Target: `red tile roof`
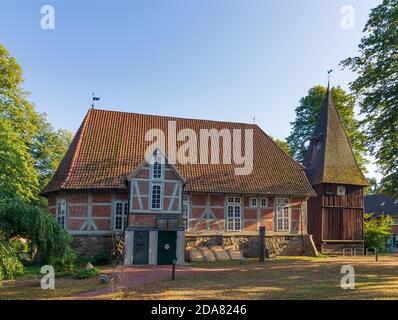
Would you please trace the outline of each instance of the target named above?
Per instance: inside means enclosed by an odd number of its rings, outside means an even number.
[[[42,192],[44,194],[59,190],[126,190],[125,179],[141,163],[145,156],[145,152],[150,143],[145,141],[145,135],[148,130],[155,128],[162,129],[166,134],[166,143],[168,139],[167,132],[168,121],[176,121],[177,131],[184,128],[189,128],[199,133],[200,129],[253,129],[254,143],[253,170],[250,175],[236,176],[233,170],[238,166],[234,164],[176,164],[176,167],[186,180],[185,190],[193,192],[208,192],[266,194],[306,196],[316,196],[305,175],[303,167],[278,147],[276,143],[256,125],[237,123],[158,116],[91,109],[87,114],[70,147],[52,179]]]

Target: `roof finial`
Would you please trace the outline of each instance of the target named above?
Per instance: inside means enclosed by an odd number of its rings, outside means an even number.
[[[253,123],[255,126],[256,122],[256,117],[254,115],[253,119]]]
[[[327,86],[328,90],[328,92],[330,87],[331,73],[334,71],[331,69],[327,71],[328,75],[328,88]]]
[[[92,106],[91,106],[93,110],[95,108],[94,103],[95,101],[99,101],[100,99],[100,97],[96,97],[94,93],[92,93]]]

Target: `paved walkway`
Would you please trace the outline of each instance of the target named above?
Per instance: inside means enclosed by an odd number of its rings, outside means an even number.
[[[139,287],[149,283],[161,280],[171,279],[172,267],[170,266],[135,266],[133,267],[124,267],[123,270],[124,275],[123,286],[124,289],[129,289]],[[236,266],[224,268],[199,268],[179,266],[176,269],[176,277],[187,274],[190,274],[200,272],[222,272],[231,270],[233,268],[249,268],[252,266],[248,265],[246,266]],[[104,285],[104,289],[98,290],[96,291],[83,293],[76,296],[64,298],[70,300],[82,300],[89,299],[112,293],[111,286],[109,285]]]

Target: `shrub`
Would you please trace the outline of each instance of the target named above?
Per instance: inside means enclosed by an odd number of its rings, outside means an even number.
[[[7,279],[13,279],[17,276],[23,274],[24,268],[22,264],[19,260],[15,251],[12,245],[9,241],[0,241],[0,280]]]
[[[66,231],[62,229],[54,218],[45,210],[37,206],[19,200],[5,201],[0,207],[0,240],[6,240],[8,241],[17,237],[27,239],[29,246],[29,250],[36,263],[56,265],[60,268],[68,269],[72,268],[74,257],[70,245],[72,238]]]
[[[74,274],[74,278],[79,279],[86,279],[94,277],[98,275],[99,271],[99,269],[97,268],[91,268],[93,269],[81,270],[79,271]]]
[[[58,272],[59,271],[65,272],[67,273],[72,272],[76,269],[77,261],[78,257],[74,250],[71,249],[71,248],[67,248],[62,257],[57,258],[54,262],[54,266]]]
[[[373,214],[365,214],[364,225],[364,238],[366,247],[372,247],[376,248],[381,252],[385,251],[387,242],[391,236],[391,232],[390,232],[393,221],[391,216],[382,215],[378,218],[372,218]]]
[[[105,265],[106,265],[110,263],[110,259],[109,254],[108,254],[104,251],[96,254],[91,260],[91,262],[95,265],[100,265],[98,266]]]

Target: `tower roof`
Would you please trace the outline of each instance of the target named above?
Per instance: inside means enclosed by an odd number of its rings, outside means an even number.
[[[319,117],[313,133],[307,153],[304,160],[304,165],[306,168],[307,175],[312,185],[323,183],[330,183],[365,186],[369,184],[360,169],[354,155],[349,141],[344,129],[340,118],[332,97],[332,90],[328,88],[325,99],[321,107]]]

